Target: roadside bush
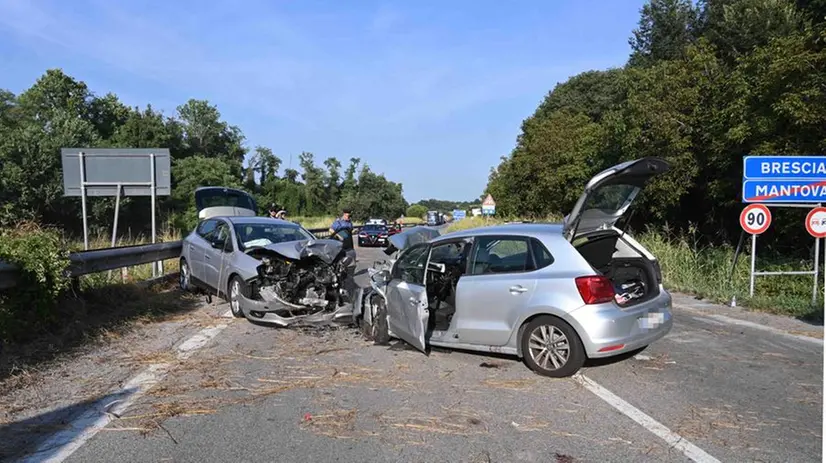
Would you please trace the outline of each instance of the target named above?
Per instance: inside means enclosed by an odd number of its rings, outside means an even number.
[[[0,261],[17,266],[20,270],[17,287],[0,293],[0,341],[4,342],[22,340],[36,328],[46,328],[57,321],[56,308],[59,296],[70,286],[65,271],[69,264],[68,253],[63,245],[60,233],[54,230],[41,228],[36,225],[26,223],[12,229],[0,230]]]

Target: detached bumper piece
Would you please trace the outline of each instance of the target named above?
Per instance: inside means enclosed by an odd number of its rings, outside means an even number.
[[[349,303],[339,306],[332,311],[314,307],[296,308],[277,301],[254,300],[248,298],[243,295],[239,295],[239,305],[246,318],[255,321],[285,327],[309,326],[314,327],[332,324],[349,324],[353,322],[353,305]]]

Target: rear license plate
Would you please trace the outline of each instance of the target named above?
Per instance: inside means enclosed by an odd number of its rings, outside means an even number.
[[[645,329],[652,329],[656,328],[664,323],[665,319],[665,314],[658,312],[656,313],[650,313],[643,316],[638,319],[638,324],[640,328]]]

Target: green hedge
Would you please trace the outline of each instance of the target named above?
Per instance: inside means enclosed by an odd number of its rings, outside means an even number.
[[[61,234],[54,230],[29,225],[0,231],[0,260],[17,266],[21,269],[16,287],[0,293],[0,341],[7,342],[24,340],[37,332],[49,328],[58,321],[56,310],[59,297],[70,286],[70,281],[65,272],[69,264],[69,254],[61,238]]]

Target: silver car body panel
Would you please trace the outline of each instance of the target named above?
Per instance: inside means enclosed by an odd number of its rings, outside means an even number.
[[[402,251],[416,244],[424,243],[441,235],[438,230],[433,228],[418,226],[407,230],[401,233],[396,234],[389,237],[390,244],[397,250]]]
[[[343,244],[341,241],[329,239],[294,241],[270,244],[261,247],[277,253],[289,259],[299,260],[313,256],[316,256],[328,264],[332,263],[341,251]]]

